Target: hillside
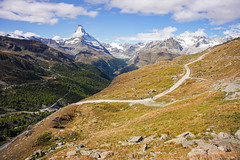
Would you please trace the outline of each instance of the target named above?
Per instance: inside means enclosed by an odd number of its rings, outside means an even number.
[[[0,125],[1,126],[0,133],[0,144],[1,144],[10,138],[15,136],[28,127],[30,124],[35,123],[59,108],[78,101],[98,92],[104,88],[110,83],[111,79],[105,72],[93,66],[80,63],[75,63],[70,59],[65,56],[65,54],[49,47],[41,42],[30,40],[22,40],[5,37],[0,37],[0,118],[1,116]],[[41,109],[42,113],[39,112]]]
[[[155,100],[154,104],[147,106],[140,104],[116,103],[95,103],[79,105],[71,105],[64,108],[31,130],[34,131],[31,136],[20,138],[5,149],[1,151],[1,159],[17,159],[21,157],[25,158],[33,154],[33,152],[39,149],[46,154],[43,158],[50,159],[74,159],[75,156],[79,159],[93,159],[99,157],[109,159],[186,159],[194,158],[203,159],[229,158],[238,159],[240,156],[239,140],[237,140],[240,118],[240,81],[240,62],[240,39],[237,39],[198,54],[181,56],[176,58],[170,62],[161,61],[155,64],[143,67],[138,70],[120,75],[116,78],[108,88],[87,99],[140,99],[149,98],[162,92],[167,89],[175,83],[185,74],[184,65],[196,59],[201,55],[206,54],[203,59],[189,65],[191,72],[190,78],[183,82],[183,84],[175,90],[160,98]],[[56,127],[55,118],[62,119],[61,127]],[[45,142],[41,137],[45,137],[50,139],[50,143],[40,144],[35,142]],[[49,149],[50,146],[56,149]]]

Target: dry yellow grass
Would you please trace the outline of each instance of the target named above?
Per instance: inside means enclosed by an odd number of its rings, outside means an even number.
[[[130,106],[126,103],[116,103],[86,104],[79,106],[74,106],[77,113],[81,112],[82,116],[76,116],[71,123],[67,124],[63,132],[59,132],[59,129],[46,129],[51,131],[58,136],[67,135],[73,131],[79,132],[79,139],[74,143],[78,144],[83,143],[86,147],[94,149],[101,148],[114,151],[115,155],[108,159],[130,159],[129,154],[134,154],[136,160],[147,156],[146,160],[151,158],[150,151],[159,152],[159,155],[154,159],[166,159],[170,158],[179,159],[186,159],[186,156],[190,149],[185,149],[180,145],[164,145],[164,142],[157,140],[151,143],[148,143],[149,147],[145,155],[138,154],[142,145],[121,146],[117,141],[123,141],[132,136],[149,136],[155,134],[159,135],[163,133],[168,134],[170,139],[185,131],[189,131],[197,135],[197,138],[211,138],[204,133],[211,125],[216,133],[221,132],[227,132],[232,134],[238,129],[240,120],[240,100],[224,100],[226,93],[219,90],[214,90],[213,85],[219,81],[229,82],[239,77],[240,62],[239,58],[240,50],[240,39],[213,48],[211,53],[202,60],[190,66],[192,73],[192,79],[189,79],[177,89],[158,100],[160,102],[171,102],[175,100],[180,100],[180,101],[162,108],[141,105],[137,104]],[[91,99],[113,98],[116,99],[136,99],[143,98],[151,96],[147,94],[149,89],[156,89],[159,93],[173,84],[172,76],[182,74],[183,72],[182,65],[198,57],[200,54],[178,57],[172,62],[160,62],[156,64],[144,67],[139,70],[121,75],[105,90],[91,97]],[[76,149],[73,147],[69,147],[61,151],[47,156],[46,159],[55,156],[59,156],[58,160],[66,156],[67,151]],[[163,81],[168,81],[167,85],[158,85],[158,78]],[[110,143],[109,147],[100,147],[105,143]],[[77,154],[79,159],[87,158]],[[136,91],[131,89],[136,87]],[[68,110],[69,106],[64,109]],[[133,95],[137,92],[137,96]]]

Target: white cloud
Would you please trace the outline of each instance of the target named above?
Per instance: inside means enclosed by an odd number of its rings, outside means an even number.
[[[1,31],[0,30],[0,34],[1,36],[5,36],[7,34],[5,32]]]
[[[86,0],[84,1],[92,4],[99,4],[108,3],[110,1],[108,0]]]
[[[222,27],[216,27],[211,30],[223,30],[227,28]]]
[[[177,29],[177,28],[169,26],[170,27],[167,27],[161,30],[155,29],[154,29],[149,33],[138,33],[137,35],[128,37],[118,37],[117,40],[132,41],[151,41],[162,40],[167,39],[174,36],[173,31],[174,33]]]
[[[162,1],[156,0],[85,0],[86,2],[94,4],[103,4],[105,3],[107,7],[112,8],[120,8],[122,13],[140,13],[148,15],[149,14],[154,14],[163,15],[167,14],[172,13],[175,20],[182,22],[190,21],[202,19],[206,19],[210,20],[212,24],[222,24],[233,21],[240,18],[239,10],[240,6],[240,0],[228,0],[227,2],[223,0],[160,0]]]
[[[194,36],[207,37],[207,35],[204,31],[204,29],[198,29],[198,30],[194,32],[186,31],[183,33],[178,36],[180,37],[190,37]]]
[[[80,15],[91,16],[89,17],[94,17],[99,13],[96,11],[88,11],[84,8],[80,6],[74,6],[73,4],[59,3],[53,3],[35,0],[4,0],[0,2],[0,18],[8,19],[10,20],[25,21],[33,23],[36,22],[42,24],[50,24],[52,25],[58,22],[60,17],[61,18],[74,18]]]
[[[229,30],[225,30],[223,33],[223,34],[228,35],[235,37],[240,37],[240,23],[232,25],[228,26],[231,28]]]
[[[23,31],[17,30],[13,31],[15,32],[11,32],[14,34],[25,37],[29,37],[36,36],[34,37],[39,37],[41,36],[35,33],[29,32],[23,33]]]

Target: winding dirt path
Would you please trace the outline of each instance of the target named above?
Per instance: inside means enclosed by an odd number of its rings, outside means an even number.
[[[152,97],[153,98],[148,98],[140,100],[115,100],[107,99],[93,100],[89,100],[81,101],[74,104],[79,105],[89,103],[104,103],[102,102],[111,103],[130,103],[135,104],[137,103],[146,105],[155,103],[155,100],[173,91],[179,87],[185,80],[190,78],[191,71],[189,67],[189,65],[194,63],[200,60],[209,53],[210,53],[210,49],[208,52],[202,55],[198,58],[197,59],[190,62],[184,65],[185,71],[186,69],[186,74],[178,81],[171,87],[163,92]]]

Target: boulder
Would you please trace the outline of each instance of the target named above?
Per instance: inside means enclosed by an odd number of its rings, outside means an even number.
[[[193,140],[189,141],[183,141],[182,144],[183,148],[188,148],[186,147],[191,148],[193,148],[191,146],[195,144],[195,141]]]
[[[91,157],[96,159],[100,158],[100,153],[95,151],[91,151],[93,152],[90,154]]]
[[[153,93],[158,91],[154,89],[150,89],[150,93]]]
[[[76,147],[76,151],[77,151],[85,147],[83,144],[78,145]]]
[[[193,148],[187,155],[188,157],[192,157],[200,155],[200,156],[204,155],[207,155],[207,152],[205,150],[198,148]]]
[[[168,139],[168,135],[166,134],[161,134],[160,140],[164,140],[163,141]]]
[[[101,159],[105,159],[110,157],[114,155],[114,152],[112,151],[104,151],[106,152],[102,152],[100,155]]]
[[[92,120],[92,123],[97,123],[99,121],[95,120]]]
[[[133,143],[138,143],[142,141],[143,139],[143,137],[141,136],[133,136],[135,137],[130,137],[132,138],[128,139],[128,142]]]
[[[68,151],[66,156],[68,157],[73,156],[77,153],[76,152],[75,150],[71,151]]]
[[[155,134],[150,136],[149,136],[145,138],[144,137],[143,143],[147,143],[156,139],[154,138],[158,135]]]
[[[35,157],[40,157],[44,156],[45,152],[44,154],[43,150],[40,149],[34,152]]]
[[[215,133],[211,133],[210,136],[215,139],[219,136]]]
[[[198,143],[198,147],[204,150],[217,149],[217,147],[218,146],[207,143],[203,143],[205,142],[202,143]]]
[[[240,140],[240,128],[235,134],[236,138]]]
[[[86,155],[87,156],[91,155],[92,151],[90,150],[80,150],[81,155]]]
[[[145,152],[148,148],[148,146],[149,145],[145,144],[141,147],[141,151]]]
[[[188,131],[186,132],[185,132],[177,136],[177,138],[183,137],[181,138],[195,138],[195,135]]]
[[[228,147],[230,146],[219,146],[218,149],[224,152],[231,152],[231,148]]]
[[[168,141],[164,142],[167,143],[172,143],[181,144],[186,141],[187,141],[187,139],[183,137],[177,137],[179,138],[172,139]]]
[[[208,151],[208,155],[213,157],[214,156],[221,155],[225,153],[221,150],[217,149],[209,149]]]
[[[224,132],[220,132],[218,135],[218,138],[221,139],[226,139],[231,138],[229,134]]]

